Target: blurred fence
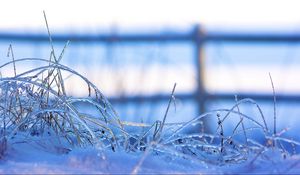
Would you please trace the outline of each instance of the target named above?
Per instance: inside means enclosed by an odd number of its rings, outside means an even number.
[[[208,43],[220,42],[241,43],[249,43],[253,42],[258,43],[279,43],[300,44],[300,35],[282,34],[272,34],[260,33],[247,34],[243,33],[239,34],[235,33],[205,33],[199,26],[195,26],[191,31],[183,33],[163,33],[141,34],[96,34],[98,35],[90,34],[73,35],[67,34],[54,34],[52,37],[56,43],[63,43],[69,40],[76,43],[97,43],[109,46],[110,45],[126,43],[151,43],[155,42],[162,43],[191,43],[193,52],[192,57],[195,68],[196,82],[196,87],[194,90],[187,92],[175,92],[176,99],[193,101],[196,105],[198,114],[203,113],[206,109],[206,105],[209,101],[220,100],[234,100],[236,94],[240,98],[251,98],[264,101],[268,100],[272,101],[273,97],[272,93],[257,92],[235,93],[209,92],[206,88],[204,78],[206,73],[205,66],[204,46]],[[154,103],[167,102],[170,97],[168,92],[160,92],[149,95],[143,94],[113,96],[109,97],[111,102],[115,104],[138,103],[145,101],[149,103]],[[20,43],[25,42],[37,45],[40,43],[48,43],[48,35],[5,33],[0,33],[0,42],[7,42]],[[285,94],[277,93],[276,97],[278,101],[295,102],[300,102],[300,94]],[[170,85],[170,93],[172,87]]]

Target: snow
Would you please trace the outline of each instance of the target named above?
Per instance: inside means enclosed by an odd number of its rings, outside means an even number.
[[[0,174],[63,174],[67,173],[78,174],[97,174],[102,173],[117,174],[154,173],[166,173],[170,174],[187,173],[195,173],[199,174],[214,173],[220,174],[235,173],[274,173],[278,174],[285,173],[300,173],[300,157],[296,155],[287,157],[284,159],[279,152],[274,149],[271,149],[264,153],[264,158],[258,157],[254,155],[248,157],[250,159],[242,163],[222,165],[203,164],[198,162],[194,162],[190,160],[178,157],[153,154],[149,152],[126,152],[119,150],[115,152],[94,147],[76,148],[65,154],[61,154],[50,152],[32,147],[31,145],[22,143],[9,147],[4,159],[0,163]]]
[[[6,157],[1,163],[0,168],[0,173],[8,174],[13,173],[36,173],[40,174],[47,173],[80,173],[78,174],[87,173],[131,173],[139,162],[143,154],[128,153],[121,151],[116,152],[108,151],[103,152],[95,147],[83,148],[76,148],[68,154],[61,155],[50,153],[32,148],[25,144],[16,146],[16,148],[11,148]],[[159,156],[148,156],[138,172],[149,173],[174,173],[185,172],[185,167],[175,163],[170,163],[161,160]],[[103,158],[102,154],[106,155]]]

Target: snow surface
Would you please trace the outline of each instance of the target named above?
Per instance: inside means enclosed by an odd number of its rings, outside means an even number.
[[[18,174],[22,173],[27,174],[55,174],[68,173],[77,174],[108,173],[112,174],[119,173],[125,174],[156,173],[166,173],[170,174],[181,173],[186,173],[209,174],[214,173],[218,174],[235,173],[274,173],[278,174],[287,173],[300,173],[300,156],[288,156],[287,158],[283,159],[281,154],[271,148],[267,153],[264,154],[264,159],[258,158],[254,155],[249,157],[247,161],[238,164],[218,165],[207,165],[203,163],[195,162],[179,157],[162,156],[145,151],[146,152],[131,152],[117,151],[115,152],[107,150],[103,151],[94,147],[76,148],[69,152],[64,154],[60,154],[35,148],[30,145],[21,143],[9,147],[5,157],[0,162],[0,174]]]

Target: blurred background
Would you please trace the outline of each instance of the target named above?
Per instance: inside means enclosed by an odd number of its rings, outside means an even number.
[[[283,1],[258,0],[246,1],[233,0],[223,1],[211,0],[207,1],[195,0],[186,1],[166,0],[154,0],[150,1],[136,0],[119,1],[115,0],[105,1],[96,0],[74,1],[37,1],[33,0],[21,1],[1,1],[0,14],[0,47],[1,63],[8,61],[6,55],[9,44],[13,45],[14,53],[16,58],[32,57],[43,58],[48,58],[51,50],[48,38],[43,13],[45,9],[55,48],[60,53],[68,39],[71,42],[65,53],[62,63],[78,71],[91,80],[110,100],[123,120],[150,123],[163,118],[174,83],[177,83],[175,94],[176,100],[176,109],[172,105],[167,122],[178,122],[187,121],[204,112],[216,109],[231,108],[235,103],[235,94],[239,99],[246,98],[253,98],[261,106],[269,124],[273,123],[273,94],[269,74],[271,72],[277,96],[278,130],[293,126],[297,123],[300,112],[300,16],[299,9],[300,1],[287,0]],[[83,96],[83,87],[74,80],[67,90],[71,96]],[[259,116],[254,106],[246,106],[240,109],[249,115]],[[16,69],[23,70],[27,66],[21,65]],[[236,126],[230,121],[228,125]]]

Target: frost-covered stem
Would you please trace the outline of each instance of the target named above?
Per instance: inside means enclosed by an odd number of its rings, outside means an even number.
[[[237,109],[240,117],[240,123],[238,125],[241,123],[244,135],[246,142],[247,146],[248,145],[248,141],[246,133],[244,124],[243,120],[243,116],[241,114],[240,110],[239,105],[237,105]],[[236,104],[238,101],[237,94],[236,96],[235,94],[235,98]]]
[[[165,123],[168,112],[172,101],[172,99],[175,99],[173,98],[176,87],[176,82],[173,87],[173,89],[171,95],[171,99],[170,97],[169,102],[164,116],[161,127],[160,131],[164,130],[163,129],[163,127]]]
[[[220,118],[220,114],[218,113],[217,112],[218,125],[220,126],[220,130],[221,142],[221,152],[225,151],[224,150],[224,132],[222,122]]]
[[[150,150],[152,146],[157,144],[156,142],[152,142],[151,144],[150,142],[150,145],[146,150],[139,161],[138,162],[133,169],[131,173],[133,175],[134,175],[138,174],[138,170],[139,171],[147,156],[149,155],[150,151]]]
[[[55,61],[57,61],[56,58],[55,54],[54,49],[53,43],[50,31],[47,19],[45,11],[43,11],[44,17],[45,22],[48,34],[49,40],[51,47],[52,53]]]
[[[175,83],[172,90],[171,96],[169,100],[167,108],[165,113],[164,116],[163,120],[157,134],[158,134],[157,137],[157,139],[159,139],[161,134],[163,130],[164,125],[168,114],[169,109],[173,99],[174,99],[173,96],[174,98],[174,94],[176,87],[176,83]]]
[[[241,104],[244,103],[250,103],[255,105],[258,110],[263,121],[264,125],[263,129],[266,134],[269,131],[264,115],[261,108],[260,107],[254,100],[249,98],[245,98],[245,99],[240,100],[237,102],[236,103],[230,110],[223,110],[228,112],[227,113],[223,118],[222,121],[223,123],[227,117],[232,113],[234,113],[234,111],[233,111],[236,107],[236,106]],[[253,121],[255,120],[250,119]],[[258,122],[254,122],[257,123],[258,125]],[[219,111],[221,110],[216,110]],[[243,116],[245,117],[244,114]]]
[[[68,41],[64,48],[58,60],[56,57],[53,43],[53,42],[50,31],[46,15],[45,11],[43,11],[45,21],[48,34],[50,44],[51,44],[52,53],[54,58],[54,62],[58,63],[62,57],[65,49],[69,43]],[[66,93],[63,80],[62,77],[60,69],[57,69],[58,73],[58,77],[60,85],[61,85],[63,95],[66,95]]]
[[[10,43],[8,50],[7,57],[11,56],[10,55],[11,52],[12,61],[14,70],[14,75],[16,78],[17,74],[16,67],[16,63],[13,51],[12,45]],[[23,110],[21,102],[19,95],[18,89],[16,89],[16,97],[19,103],[20,107],[20,114],[18,115],[21,115]]]
[[[275,90],[271,74],[269,72],[269,75],[272,87],[273,95],[273,100],[274,114],[274,128],[273,133],[275,137],[277,132],[276,129],[276,122],[277,118],[276,111],[276,97]]]
[[[17,75],[16,71],[16,67],[15,62],[14,55],[12,47],[12,46],[10,43],[8,50],[7,56],[8,58],[11,52],[11,54],[13,63],[14,71],[14,75],[16,76]]]

